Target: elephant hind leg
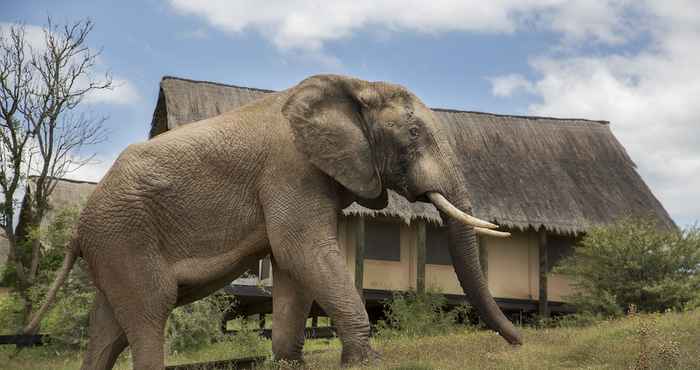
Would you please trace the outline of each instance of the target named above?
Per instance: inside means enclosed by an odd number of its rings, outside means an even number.
[[[111,285],[103,282],[99,286],[110,288],[104,292],[112,306],[117,321],[124,330],[133,356],[133,368],[139,370],[163,370],[165,361],[164,350],[165,326],[169,315],[175,306],[178,292],[176,281],[166,271],[156,264],[143,263],[131,261],[128,274],[121,271],[113,272],[110,276]]]
[[[169,316],[175,305],[177,290],[175,285],[173,294],[163,294],[163,291],[171,291],[165,286],[139,291],[132,300],[122,305],[124,309],[117,312],[117,321],[123,325],[133,357],[133,368],[140,370],[164,370],[165,356],[164,350],[165,336],[165,327]],[[162,289],[162,291],[155,290]]]
[[[304,330],[306,322],[313,300],[303,287],[293,280],[286,271],[279,268],[273,257],[273,273],[274,279],[272,299],[273,297],[272,348],[276,360],[303,361],[302,353],[304,341]]]
[[[98,291],[96,295],[94,304],[90,315],[89,338],[87,350],[81,369],[86,370],[111,370],[120,354],[128,344],[125,332],[117,322],[111,307],[102,293]]]

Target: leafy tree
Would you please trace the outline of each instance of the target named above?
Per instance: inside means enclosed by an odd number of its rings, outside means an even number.
[[[610,316],[619,315],[632,305],[641,312],[658,312],[681,309],[700,294],[700,230],[694,227],[683,230],[660,230],[652,219],[625,219],[608,226],[596,227],[590,230],[575,248],[572,255],[560,261],[555,271],[569,276],[577,293],[570,297],[571,303],[583,312],[601,313]]]

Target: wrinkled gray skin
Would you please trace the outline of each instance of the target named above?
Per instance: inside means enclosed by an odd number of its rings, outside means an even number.
[[[367,313],[340,253],[337,238],[337,220],[340,210],[354,200],[373,208],[386,206],[386,189],[393,189],[411,201],[424,200],[426,191],[438,191],[463,211],[471,211],[457,159],[432,112],[414,95],[401,86],[332,75],[310,77],[289,90],[270,95],[234,111],[159,135],[147,142],[131,145],[123,152],[95,190],[82,213],[73,244],[74,250],[66,259],[66,270],[70,269],[76,254],[86,259],[93,279],[99,290],[91,317],[89,345],[83,369],[110,369],[120,352],[130,344],[135,369],[163,369],[164,326],[172,308],[207,296],[240,275],[249,263],[271,252],[273,259],[273,352],[277,359],[301,360],[305,320],[314,299],[335,322],[343,345],[342,364],[362,362],[375,356],[368,342],[369,326]],[[481,274],[474,229],[448,219],[451,252],[459,282],[488,325],[513,344],[521,343],[520,335],[497,307]]]

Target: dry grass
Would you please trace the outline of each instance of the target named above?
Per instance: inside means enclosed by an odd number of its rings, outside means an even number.
[[[525,346],[517,348],[511,347],[493,333],[482,331],[477,332],[465,331],[439,336],[417,338],[401,338],[386,340],[374,339],[374,347],[382,354],[382,362],[363,368],[368,369],[416,370],[437,369],[630,369],[638,370],[655,369],[700,369],[700,310],[682,313],[669,313],[662,315],[640,315],[584,328],[524,329]],[[23,351],[16,359],[7,359],[13,348],[5,346],[0,352],[0,368],[15,369],[41,369],[54,370],[79,368],[80,353],[52,353],[49,348],[30,349]],[[307,343],[306,351],[328,350],[307,354],[307,369],[339,369],[340,347],[338,340],[317,340]],[[171,356],[168,360],[169,364],[207,361],[247,355],[244,348],[233,348],[226,343],[221,343],[196,352]],[[123,355],[117,369],[130,369],[129,357]],[[273,364],[265,364],[261,369],[275,369]]]

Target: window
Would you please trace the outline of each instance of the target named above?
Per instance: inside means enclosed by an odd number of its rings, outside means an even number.
[[[447,265],[452,265],[452,262],[448,247],[448,239],[447,228],[430,225],[426,225],[426,263],[430,264]]]
[[[400,225],[394,222],[380,221],[376,220],[366,220],[365,225],[365,258],[369,259],[391,261],[400,261]]]

